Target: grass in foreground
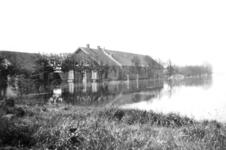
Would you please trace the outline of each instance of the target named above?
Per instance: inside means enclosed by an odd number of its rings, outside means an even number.
[[[117,149],[121,150],[142,149],[157,149],[159,150],[170,149],[226,149],[226,126],[215,121],[208,121],[198,122],[192,119],[174,114],[165,115],[156,113],[136,110],[123,110],[116,108],[102,108],[88,107],[88,108],[72,106],[66,108],[61,106],[57,108],[49,106],[45,109],[38,107],[31,108],[23,107],[25,111],[25,116],[12,119],[13,120],[0,119],[0,146],[11,146],[23,149],[27,148],[32,149],[57,149],[61,150],[68,149]]]

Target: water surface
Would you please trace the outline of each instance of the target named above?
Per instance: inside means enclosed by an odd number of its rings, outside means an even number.
[[[197,120],[206,120],[204,119],[213,120],[217,120],[221,122],[226,122],[226,91],[225,93],[224,88],[226,81],[226,76],[218,74],[213,76],[212,78],[208,77],[197,77],[184,79],[180,81],[170,81],[164,82],[164,87],[160,93],[161,97],[151,99],[150,101],[143,101],[138,103],[128,104],[121,106],[124,108],[133,108],[145,110],[152,110],[156,112],[161,112],[165,114],[173,112],[191,117]]]
[[[159,112],[166,114],[169,113],[176,113],[190,117],[199,120],[209,119],[210,120],[216,120],[222,122],[226,122],[226,94],[224,90],[224,87],[226,83],[226,76],[223,74],[216,74],[211,77],[210,76],[186,78],[179,80],[163,80],[165,81],[157,80],[121,81],[114,81],[106,83],[86,83],[82,84],[66,83],[56,86],[42,85],[38,86],[39,93],[33,93],[24,97],[25,103],[32,103],[44,105],[55,105],[59,103],[77,105],[86,107],[87,106],[117,106],[127,110],[128,108]],[[8,86],[7,89],[1,88],[1,96],[4,92],[12,94]]]

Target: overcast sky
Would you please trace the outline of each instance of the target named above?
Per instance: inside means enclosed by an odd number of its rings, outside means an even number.
[[[222,69],[226,70],[226,61],[224,53],[226,49],[226,0],[211,1],[207,0],[166,0],[117,0],[64,0],[60,1],[56,0],[0,0],[0,50],[18,51],[25,52],[36,52],[55,53],[74,52],[78,47],[89,45],[95,49],[98,45],[107,49],[150,55],[155,59],[159,58],[164,61],[171,59],[174,64],[183,65],[197,65],[202,64],[205,60],[213,65],[214,71],[218,71]]]

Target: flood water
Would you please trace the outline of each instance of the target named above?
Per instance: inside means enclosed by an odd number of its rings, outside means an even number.
[[[120,81],[113,81],[106,83],[88,83],[84,84],[64,83],[51,89],[50,93],[35,94],[31,94],[23,98],[27,100],[26,103],[34,102],[38,104],[47,105],[55,105],[60,103],[65,104],[69,104],[83,106],[116,106],[124,109],[133,108],[131,109],[151,110],[156,112],[160,112],[165,114],[170,113],[176,113],[190,117],[198,120],[202,120],[206,119],[211,120],[216,120],[222,122],[226,122],[226,93],[223,88],[226,84],[226,77],[222,74],[216,74],[212,76],[186,78],[179,80],[166,80],[162,81],[158,80]],[[5,93],[9,92],[9,89],[0,91],[0,92],[5,91]],[[41,89],[45,89],[44,85]]]
[[[148,101],[143,101],[138,103],[128,104],[121,106],[124,108],[132,108],[146,110],[152,110],[156,112],[161,112],[165,114],[173,112],[173,113],[177,113],[182,115],[191,117],[197,120],[216,120],[222,122],[226,122],[226,93],[224,87],[226,83],[226,77],[221,74],[217,74],[212,77],[201,77],[203,78],[197,77],[184,79],[180,81],[168,81],[164,82],[164,87],[160,93],[161,96],[152,99]]]

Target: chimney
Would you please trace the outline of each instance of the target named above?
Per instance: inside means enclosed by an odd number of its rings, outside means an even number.
[[[97,46],[97,49],[100,50],[101,50],[100,46]]]
[[[90,45],[88,44],[85,45],[87,46],[85,47],[90,48]]]

